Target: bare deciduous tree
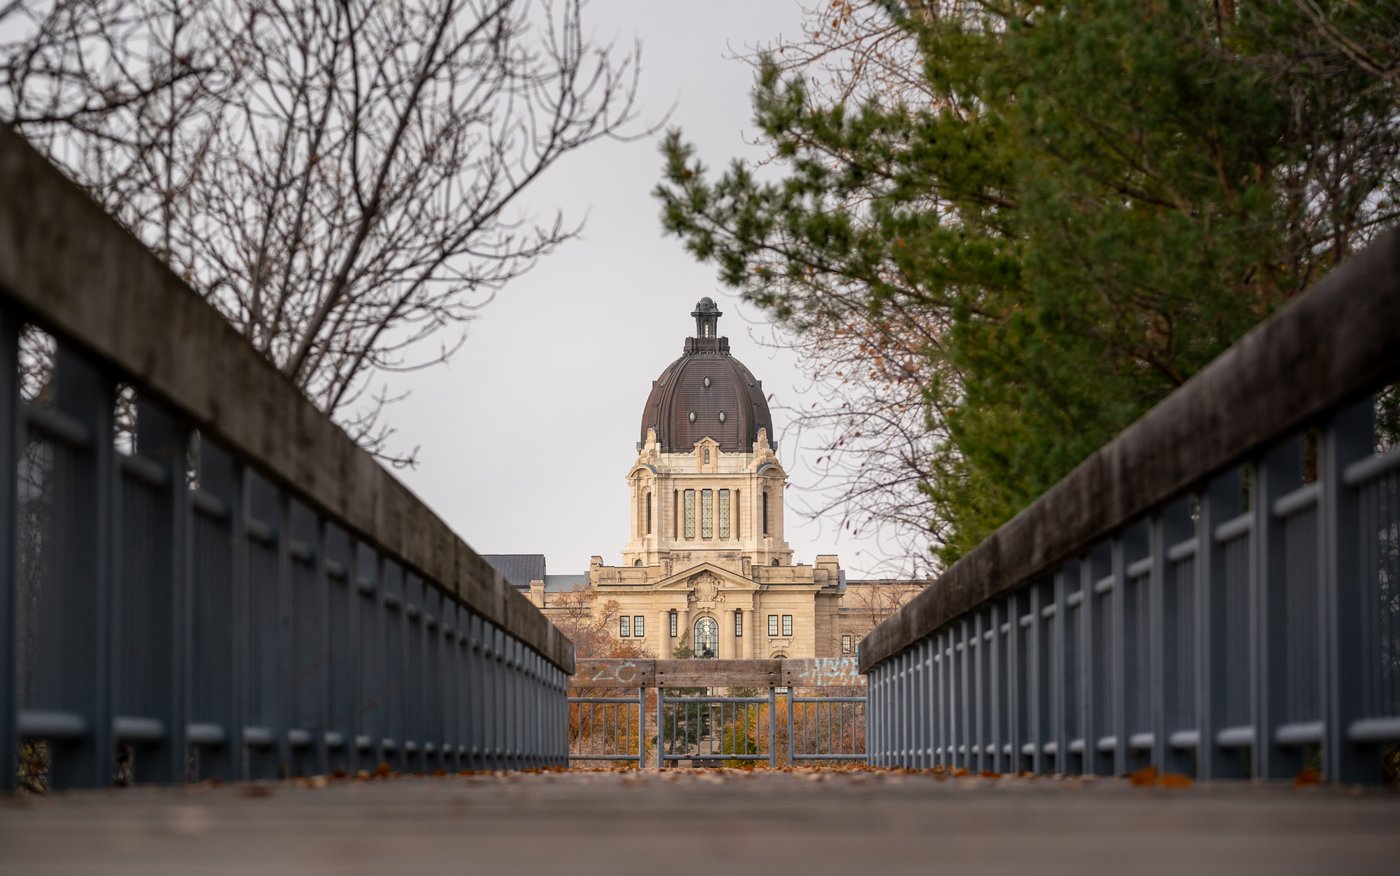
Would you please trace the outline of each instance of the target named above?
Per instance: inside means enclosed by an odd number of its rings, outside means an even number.
[[[928,417],[929,385],[939,381],[956,384],[956,377],[943,357],[928,354],[939,347],[947,312],[926,307],[927,293],[913,280],[900,284],[901,267],[892,261],[879,268],[889,286],[906,292],[886,302],[886,310],[876,316],[869,309],[866,277],[847,274],[840,265],[814,264],[800,277],[779,269],[791,253],[779,249],[772,252],[773,285],[795,284],[821,293],[809,297],[821,311],[802,315],[797,324],[834,327],[838,330],[784,332],[771,343],[798,351],[800,368],[811,377],[798,402],[787,407],[798,442],[814,454],[810,469],[793,473],[805,489],[795,496],[802,514],[814,520],[838,519],[842,530],[858,537],[878,532],[875,560],[887,573],[912,577],[929,573],[929,539],[938,540],[946,522],[930,518],[930,505],[919,486],[931,479],[936,447],[944,441],[943,418]],[[770,44],[745,59],[757,69],[764,55],[778,60],[785,71],[804,76],[813,105],[836,106],[927,107],[936,97],[922,73],[916,36],[892,20],[881,0],[842,0],[805,6],[802,37]],[[840,205],[852,217],[866,216],[873,189]],[[951,14],[962,4],[945,0],[924,4],[924,15]],[[840,173],[850,156],[828,154],[830,170]],[[929,210],[947,209],[931,200]]]
[[[466,321],[498,291],[579,230],[558,216],[535,222],[523,200],[531,185],[563,156],[600,138],[618,137],[634,118],[638,52],[590,45],[583,35],[580,0],[348,0],[332,3],[273,0],[250,4],[213,0],[54,0],[1,6],[0,111],[199,289],[325,412],[337,416],[364,445],[394,462],[410,461],[385,445],[391,431],[379,417],[390,396],[385,375],[443,362],[462,344]]]

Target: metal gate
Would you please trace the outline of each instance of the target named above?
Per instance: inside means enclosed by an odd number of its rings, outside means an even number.
[[[766,696],[738,697],[674,694],[668,696],[665,688],[657,688],[657,725],[656,766],[663,769],[668,762],[688,761],[693,764],[722,764],[728,762],[767,761],[771,768],[777,765],[776,723],[772,718],[777,712],[776,689],[770,687]]]
[[[592,659],[580,661],[569,688],[594,695],[569,697],[569,736],[571,762],[629,763],[637,766],[766,764],[771,767],[815,761],[865,761],[866,701],[863,682],[852,658],[819,658],[815,659],[715,660]],[[754,691],[753,696],[720,696],[710,691]]]

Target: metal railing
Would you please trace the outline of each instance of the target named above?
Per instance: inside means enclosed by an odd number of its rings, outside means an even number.
[[[867,697],[863,696],[799,696],[794,694],[787,697],[789,760],[794,763],[805,761],[866,761],[865,730]]]
[[[8,129],[0,128],[0,755],[11,760],[20,749],[50,787],[101,786],[115,780],[170,782],[199,778],[244,779],[379,766],[402,770],[525,767],[565,763],[565,682],[573,668],[572,645],[435,516],[327,419],[192,291]],[[0,789],[12,787],[16,771],[0,764]]]
[[[570,696],[570,762],[619,761],[663,768],[669,764],[734,765],[765,762],[770,766],[807,761],[865,761],[865,695],[850,695],[863,685],[852,658],[821,659],[727,660],[647,660],[613,659],[580,661],[577,674],[569,682],[570,688],[613,694],[609,696]],[[746,696],[744,689],[763,691]],[[655,691],[648,708],[648,691]]]
[[[1119,774],[1148,765],[1205,779],[1225,777],[1285,778],[1316,764],[1331,781],[1375,781],[1381,777],[1381,749],[1400,740],[1400,452],[1376,426],[1377,394],[1400,374],[1400,232],[1392,231],[1270,319],[970,553],[861,643],[859,659],[869,679],[871,762],[882,765],[963,767],[973,770]]]
[[[664,687],[657,687],[657,706],[656,765],[663,769],[667,763],[722,763],[767,762],[770,767],[777,767],[779,755],[777,736],[777,688],[770,686],[762,696],[726,696],[708,694],[709,687],[668,697]]]
[[[646,689],[638,688],[635,695],[628,697],[569,697],[569,761],[610,761],[635,762],[640,768],[645,766],[645,751],[643,737],[647,727]]]

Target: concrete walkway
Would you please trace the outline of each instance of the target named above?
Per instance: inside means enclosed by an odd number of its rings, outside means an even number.
[[[676,874],[789,874],[1070,873],[1264,873],[1335,874],[1400,872],[1400,793],[1313,787],[1217,785],[1182,788],[1138,787],[1123,779],[946,778],[892,772],[672,770],[668,771],[518,774],[286,782],[270,785],[120,790],[0,799],[0,874],[256,874],[466,873],[672,876]]]

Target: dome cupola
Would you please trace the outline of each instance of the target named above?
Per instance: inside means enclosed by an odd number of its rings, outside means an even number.
[[[648,429],[654,429],[662,452],[690,452],[701,439],[708,437],[716,441],[723,452],[750,452],[760,427],[773,436],[772,418],[759,382],[745,366],[730,354],[728,338],[718,336],[717,325],[721,313],[712,298],[703,297],[690,315],[696,319],[696,336],[686,339],[682,355],[668,366],[654,382],[642,415],[640,435],[644,443]]]

